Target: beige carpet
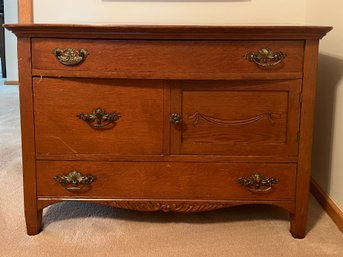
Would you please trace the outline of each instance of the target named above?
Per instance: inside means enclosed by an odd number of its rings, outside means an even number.
[[[293,239],[289,232],[289,225],[288,214],[283,210],[270,206],[245,206],[229,208],[205,213],[191,214],[159,213],[146,213],[115,209],[110,207],[85,203],[69,202],[57,204],[46,209],[43,217],[44,229],[39,235],[32,237],[26,235],[23,212],[19,119],[17,87],[11,86],[4,87],[0,85],[0,236],[0,257],[20,257],[24,256],[41,257],[71,257],[75,256],[86,257],[90,256],[105,257],[141,257],[145,256],[154,257],[160,256],[167,257],[244,257],[248,256],[261,257],[321,257],[326,256],[343,257],[343,235],[323,211],[315,200],[311,198],[310,205],[308,233],[306,238],[302,240]]]

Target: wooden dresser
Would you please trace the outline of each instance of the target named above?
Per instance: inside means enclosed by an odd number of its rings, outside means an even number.
[[[117,207],[145,211],[158,211],[197,212],[244,204],[272,204],[288,210],[291,217],[291,234],[299,239],[305,236],[308,204],[314,100],[315,94],[318,42],[332,27],[272,26],[224,26],[220,27],[190,26],[103,26],[59,25],[6,25],[18,36],[25,211],[28,235],[35,235],[41,230],[42,209],[56,202],[74,200],[97,202]]]

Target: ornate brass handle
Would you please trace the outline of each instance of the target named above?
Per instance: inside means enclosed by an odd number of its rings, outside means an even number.
[[[84,61],[88,54],[88,51],[84,49],[76,50],[78,49],[66,48],[64,49],[56,48],[51,52],[55,55],[56,58],[61,64],[69,66],[73,66],[81,64]]]
[[[239,183],[244,186],[248,188],[248,190],[255,193],[266,192],[270,191],[272,188],[273,184],[279,183],[277,182],[280,180],[273,178],[265,178],[265,176],[258,173],[256,173],[247,178],[243,177],[241,177],[236,181]]]
[[[258,51],[259,52],[245,54],[246,59],[255,63],[260,66],[265,67],[274,66],[280,63],[285,59],[287,55],[284,53],[280,51],[278,52],[273,52],[272,50],[264,48],[263,48]]]
[[[96,109],[91,112],[93,113],[87,114],[81,113],[77,114],[77,118],[81,119],[87,123],[91,127],[96,129],[103,128],[109,125],[114,123],[116,121],[121,117],[120,114],[116,113],[117,112],[107,113],[104,109],[100,108],[96,108]]]
[[[83,175],[79,172],[75,170],[70,172],[66,175],[60,175],[54,176],[54,180],[58,182],[66,189],[70,191],[80,191],[84,188],[89,186],[90,184],[96,180],[96,177],[91,175]]]
[[[180,114],[176,113],[172,113],[169,120],[170,120],[170,123],[174,125],[180,125],[182,123],[182,119]]]

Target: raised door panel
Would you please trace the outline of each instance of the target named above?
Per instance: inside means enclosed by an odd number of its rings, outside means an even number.
[[[220,154],[238,156],[295,156],[298,152],[297,134],[299,129],[300,101],[301,80],[280,80],[278,81],[242,81],[238,82],[230,81],[219,81],[215,82],[205,81],[188,81],[176,82],[172,92],[172,113],[180,114],[182,122],[177,125],[171,125],[172,141],[171,152],[175,154]]]
[[[118,80],[71,79],[33,78],[34,90],[36,152],[38,156],[92,154],[139,155],[155,155],[162,154],[163,144],[163,115],[164,111],[163,98],[165,89],[162,81]],[[103,109],[109,116],[102,116],[98,109]]]

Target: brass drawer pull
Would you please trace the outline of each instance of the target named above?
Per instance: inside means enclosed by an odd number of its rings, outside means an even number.
[[[265,178],[265,176],[258,173],[256,173],[247,178],[243,177],[241,177],[236,181],[240,184],[248,188],[248,190],[255,193],[266,192],[270,191],[272,188],[273,184],[279,183],[277,182],[280,180],[273,178]]]
[[[62,64],[68,66],[73,66],[81,64],[84,61],[88,54],[88,51],[84,49],[77,50],[77,49],[68,48],[62,49],[58,48],[54,48],[52,52],[55,56],[58,61]]]
[[[182,119],[180,114],[176,113],[172,113],[169,120],[171,124],[176,125],[180,125],[182,123]]]
[[[60,175],[54,176],[54,180],[58,182],[66,189],[70,191],[80,191],[85,188],[90,186],[89,185],[96,180],[96,177],[91,175],[83,175],[79,172],[75,170],[70,172],[66,175]]]
[[[81,113],[77,114],[78,118],[83,120],[84,121],[91,127],[96,129],[103,128],[111,124],[113,124],[121,117],[117,112],[107,113],[104,109],[100,108],[96,108],[96,109],[91,112],[93,113],[87,114]]]
[[[245,54],[246,59],[255,63],[260,66],[265,67],[274,66],[280,63],[285,59],[287,55],[281,51],[277,52],[273,52],[272,50],[264,48],[261,48],[258,52]]]

